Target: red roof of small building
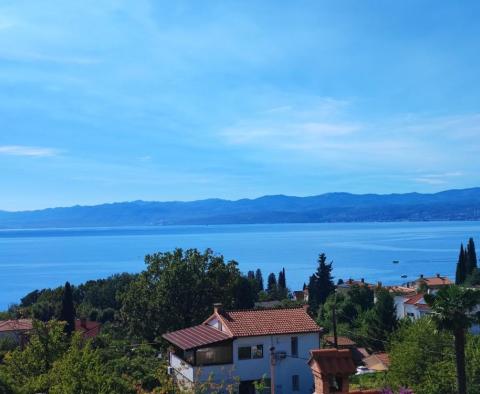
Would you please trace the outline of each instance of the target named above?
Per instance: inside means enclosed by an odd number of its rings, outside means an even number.
[[[339,346],[356,346],[356,344],[354,341],[347,337],[343,336],[338,336],[337,338],[337,342]],[[334,336],[325,336],[324,338],[326,342],[331,343],[329,344],[334,344]]]
[[[423,298],[424,294],[420,293],[417,294],[409,298],[404,302],[405,304],[414,305],[416,304]]]
[[[345,376],[350,375],[356,372],[356,367],[353,361],[352,355],[349,349],[317,349],[310,351],[311,357],[308,362],[313,371],[322,374],[329,374]]]
[[[76,319],[75,322],[75,331],[82,333],[82,337],[86,339],[93,338],[97,336],[100,332],[101,327],[101,323],[94,321],[78,319]]]
[[[235,337],[256,336],[301,333],[319,332],[322,330],[308,314],[305,308],[301,307],[295,308],[282,308],[270,309],[250,310],[220,311],[219,316],[229,332]]]
[[[32,320],[30,319],[17,319],[13,320],[0,320],[0,332],[21,331],[27,331],[32,329]]]
[[[421,277],[416,281],[419,282],[424,282],[429,286],[438,286],[451,285],[454,283],[447,277],[438,275],[434,277]]]
[[[231,339],[231,336],[213,327],[203,324],[201,324],[196,326],[187,328],[164,334],[161,336],[166,340],[184,350],[187,350],[211,344]]]

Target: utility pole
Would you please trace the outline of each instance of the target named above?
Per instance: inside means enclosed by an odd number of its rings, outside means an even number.
[[[273,345],[270,349],[270,368],[271,366],[270,390],[271,394],[275,394],[275,366],[276,362],[275,355],[275,348]]]
[[[336,315],[336,311],[337,295],[337,291],[335,288],[334,305],[333,303],[332,314],[332,320],[334,339],[334,345],[337,350],[338,348],[338,341],[337,332]]]

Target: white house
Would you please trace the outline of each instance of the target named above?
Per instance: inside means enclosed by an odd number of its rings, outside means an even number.
[[[319,348],[321,329],[308,314],[305,308],[294,308],[224,311],[219,304],[215,304],[213,314],[202,324],[162,335],[172,346],[169,354],[170,370],[177,382],[189,386],[207,381],[209,378],[218,383],[222,382],[226,384],[239,382],[239,393],[255,393],[254,382],[264,379],[268,385],[274,384],[276,394],[287,393],[311,393],[314,385],[313,378],[307,362],[310,355],[310,350]]]

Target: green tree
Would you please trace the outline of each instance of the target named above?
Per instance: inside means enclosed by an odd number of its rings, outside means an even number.
[[[374,350],[385,350],[385,345],[388,340],[390,335],[394,332],[398,325],[398,320],[396,316],[396,310],[393,298],[386,289],[381,288],[376,291],[376,302],[373,308],[363,313],[360,331],[366,345],[370,347]]]
[[[50,385],[50,380],[49,376],[50,370],[55,361],[62,357],[67,348],[68,344],[64,330],[64,323],[52,320],[46,323],[37,321],[33,321],[33,329],[31,333],[28,346],[23,350],[16,350],[6,354],[4,359],[3,372],[8,378],[9,383],[13,387],[18,388],[18,392],[27,393],[47,392]]]
[[[267,292],[271,300],[273,300],[277,299],[278,292],[276,291],[278,290],[277,281],[276,277],[274,273],[270,273],[267,279]]]
[[[257,295],[256,290],[253,283],[249,279],[242,276],[239,276],[236,280],[233,291],[234,293],[233,301],[233,305],[232,305],[234,309],[249,309],[254,307],[255,300]]]
[[[370,287],[366,286],[352,285],[348,291],[348,295],[351,301],[354,305],[358,306],[359,312],[363,312],[370,309],[374,306],[374,291]]]
[[[282,300],[283,299],[287,298],[288,294],[288,291],[286,281],[285,269],[283,268],[282,267],[282,271],[279,272],[278,279],[277,292],[278,290],[278,299]]]
[[[463,244],[462,242],[460,249],[456,270],[455,282],[457,285],[462,284],[464,283],[467,275],[466,258],[465,250],[464,249]]]
[[[477,258],[476,254],[474,241],[473,238],[469,238],[466,251],[466,274],[467,276],[472,274],[477,268]]]
[[[74,334],[71,345],[63,357],[55,362],[50,373],[50,380],[52,383],[48,393],[55,394],[98,393],[101,394],[120,393],[119,394],[135,393],[133,386],[129,386],[127,382],[111,373],[103,364],[98,351],[92,349],[89,341],[83,343],[79,334]]]
[[[130,335],[142,337],[150,341],[160,337],[163,333],[201,323],[205,319],[212,313],[212,305],[216,302],[222,303],[225,308],[232,308],[235,304],[235,295],[241,274],[235,261],[225,263],[223,257],[215,254],[209,249],[202,253],[195,249],[185,250],[177,249],[172,252],[152,254],[146,256],[145,261],[148,267],[130,285],[128,290],[123,297],[123,305],[120,315],[122,323],[128,330]]]
[[[263,277],[262,273],[260,269],[257,269],[255,273],[255,277],[257,284],[258,292],[263,291],[264,289],[264,284]]]
[[[467,394],[466,384],[465,351],[466,332],[473,323],[479,320],[478,316],[471,314],[480,301],[478,292],[457,286],[449,286],[441,289],[435,294],[425,294],[425,301],[432,307],[432,316],[438,328],[451,333],[454,337],[455,355],[456,363],[458,394]]]
[[[319,255],[317,271],[310,278],[308,287],[309,295],[309,305],[312,312],[316,314],[318,311],[319,306],[323,305],[327,298],[335,289],[332,274],[331,276],[333,262],[326,263],[326,255],[323,253]]]
[[[59,320],[66,322],[65,327],[65,331],[69,337],[75,329],[75,316],[76,314],[73,299],[72,289],[70,283],[67,281],[65,285],[64,290],[62,297],[61,311],[60,312]]]

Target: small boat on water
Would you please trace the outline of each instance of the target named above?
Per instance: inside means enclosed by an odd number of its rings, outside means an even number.
[[[399,264],[399,260],[393,260],[392,263],[395,264]]]
[[[407,278],[407,275],[401,275],[401,278]]]

